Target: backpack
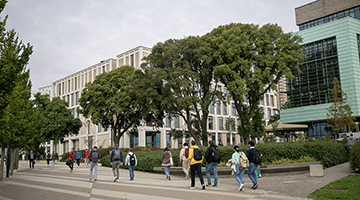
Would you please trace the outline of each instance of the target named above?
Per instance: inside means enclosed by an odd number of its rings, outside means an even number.
[[[240,159],[241,167],[244,168],[248,168],[249,164],[249,161],[246,155],[242,152],[240,152]]]
[[[120,149],[114,149],[113,161],[114,160],[119,160],[120,158]]]
[[[46,159],[51,159],[51,154],[49,153],[47,153],[46,157],[48,158]]]
[[[202,153],[200,149],[194,149],[193,154],[194,152],[194,158],[197,162],[198,161],[202,160]]]
[[[262,160],[262,156],[258,150],[254,148],[252,151],[253,155],[252,158],[252,162],[255,164],[260,164]]]
[[[189,148],[185,148],[185,157],[188,158],[189,154]]]
[[[92,162],[98,162],[99,157],[98,156],[98,151],[93,151],[91,157]]]
[[[129,162],[131,166],[134,166],[135,164],[135,158],[134,154],[130,154],[129,158],[131,158],[129,160],[131,161]]]
[[[220,163],[222,157],[220,152],[217,148],[213,147],[212,148],[211,155],[212,157],[212,161],[215,162]]]

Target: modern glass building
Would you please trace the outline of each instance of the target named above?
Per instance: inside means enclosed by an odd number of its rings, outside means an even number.
[[[295,33],[303,37],[303,45],[306,50],[306,58],[300,67],[301,73],[293,71],[295,78],[287,81],[286,89],[288,108],[280,111],[282,123],[301,124],[308,124],[308,133],[310,138],[319,138],[327,134],[332,132],[327,121],[327,108],[331,105],[330,100],[331,97],[329,89],[333,88],[333,81],[335,77],[339,80],[343,91],[347,93],[348,99],[347,103],[350,105],[353,112],[353,116],[356,117],[355,127],[351,130],[346,131],[359,132],[360,106],[360,1],[356,0],[318,0],[295,9],[297,25],[300,31]]]

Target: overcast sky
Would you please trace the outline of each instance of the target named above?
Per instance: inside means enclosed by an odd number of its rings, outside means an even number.
[[[220,1],[212,0],[185,0],[181,1],[161,0],[35,0],[9,0],[4,10],[0,15],[2,21],[5,15],[10,15],[6,25],[7,29],[15,29],[20,39],[25,43],[31,43],[34,51],[30,58],[29,66],[33,86],[32,90],[37,92],[39,87],[49,85],[61,78],[110,58],[115,58],[119,54],[138,46],[152,47],[157,43],[172,38],[180,39],[189,36],[204,35],[220,25],[232,23],[252,23],[262,25],[269,23],[276,23],[282,27],[285,32],[298,32],[295,20],[295,8],[309,3],[314,0],[227,0]]]

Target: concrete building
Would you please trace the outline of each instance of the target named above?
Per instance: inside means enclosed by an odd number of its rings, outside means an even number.
[[[346,131],[359,132],[360,106],[360,0],[319,0],[299,7],[295,9],[296,21],[300,31],[294,33],[303,37],[303,45],[306,50],[306,58],[300,67],[301,73],[293,72],[295,78],[287,81],[287,87],[286,92],[288,105],[288,109],[280,110],[282,123],[297,124],[308,124],[308,133],[310,138],[319,138],[324,136],[328,133],[332,133],[326,117],[327,112],[327,108],[331,105],[330,101],[331,95],[329,89],[333,88],[333,79],[336,77],[340,82],[342,89],[348,95],[348,103],[351,107],[354,117],[356,117],[355,127]]]
[[[151,48],[139,46],[116,56],[116,59],[108,59],[62,78],[55,81],[51,85],[39,88],[39,91],[43,94],[49,94],[50,98],[59,97],[68,102],[68,108],[72,110],[73,115],[81,120],[83,125],[78,133],[71,133],[65,138],[64,143],[50,141],[44,144],[51,152],[54,150],[58,151],[60,155],[71,150],[71,148],[80,149],[92,148],[94,146],[100,146],[107,147],[113,145],[111,135],[110,128],[105,129],[99,124],[92,124],[89,119],[76,112],[79,105],[78,101],[81,96],[81,91],[85,88],[85,84],[94,81],[97,75],[110,71],[125,65],[133,66],[138,69],[142,63],[142,58],[150,54]],[[181,148],[184,142],[188,142],[189,138],[174,139],[169,136],[169,131],[173,128],[186,132],[187,128],[181,117],[174,117],[171,121],[166,116],[163,122],[164,126],[157,129],[148,125],[138,127],[138,133],[127,133],[122,136],[119,142],[119,146],[123,148],[146,147],[165,148],[163,147],[177,148]],[[210,115],[208,121],[208,131],[210,134],[209,139],[219,142],[220,141],[225,145],[239,144],[241,141],[240,136],[236,134],[236,130],[229,130],[225,123],[230,119],[236,119],[236,115],[235,106],[231,103],[227,105],[221,102],[216,102],[210,106]],[[277,96],[272,91],[265,94],[264,99],[261,103],[261,106],[264,111],[264,127],[269,119],[275,112],[279,105]],[[217,89],[222,92],[226,93],[226,87],[221,85]]]

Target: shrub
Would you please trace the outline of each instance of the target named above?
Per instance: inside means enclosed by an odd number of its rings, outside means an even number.
[[[353,170],[357,169],[355,168],[360,168],[360,153],[359,155],[360,149],[360,145],[359,141],[356,145],[352,146],[352,148],[350,150],[350,168]]]

